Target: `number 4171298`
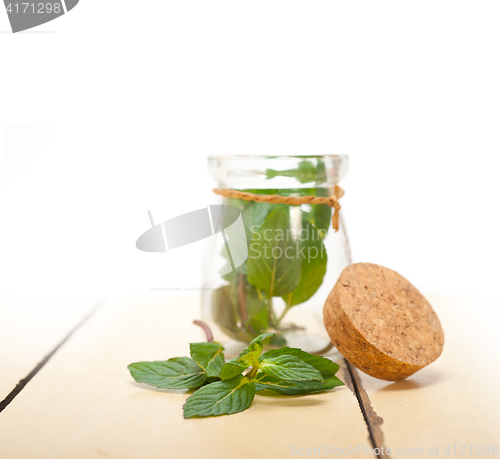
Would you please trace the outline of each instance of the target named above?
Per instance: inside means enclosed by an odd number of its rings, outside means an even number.
[[[62,8],[60,3],[23,3],[17,2],[19,3],[9,3],[6,8],[8,13],[23,14],[31,13],[32,14],[43,14],[60,13]]]
[[[462,445],[456,445],[452,446],[448,445],[444,450],[444,454],[450,455],[463,455],[467,453],[470,455],[498,455],[498,445]]]

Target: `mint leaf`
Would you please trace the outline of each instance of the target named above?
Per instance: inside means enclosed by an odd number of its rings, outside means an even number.
[[[269,329],[268,304],[265,293],[247,282],[247,275],[234,273],[236,274],[228,278],[229,284],[225,287],[228,291],[234,312],[234,315],[243,333],[240,333],[240,341],[248,342],[257,336]],[[246,331],[246,337],[243,335]]]
[[[135,381],[155,386],[160,388],[181,389],[195,389],[203,385],[206,380],[206,376],[204,371],[193,359],[184,357],[174,358],[165,361],[143,362],[133,363],[128,366],[130,372]]]
[[[266,178],[271,179],[279,176],[295,178],[301,183],[317,182],[321,183],[327,180],[327,176],[324,161],[318,160],[316,166],[312,161],[306,160],[302,160],[296,169],[282,170],[281,171],[270,169],[266,169]]]
[[[242,373],[248,366],[244,364],[237,363],[237,358],[236,358],[229,361],[222,367],[220,379],[225,380],[231,379],[234,377]]]
[[[320,234],[322,239],[325,237],[331,224],[332,208],[325,204],[312,204],[310,210],[302,209],[302,218],[312,224],[317,229]],[[305,189],[306,194],[321,197],[329,197],[329,190],[326,188],[312,188],[310,189]]]
[[[237,413],[247,409],[251,404],[255,395],[255,385],[243,376],[239,375],[229,380],[216,382],[205,386],[201,388],[189,397],[183,407],[184,413],[184,418],[214,416]]]
[[[326,358],[319,356],[312,355],[298,348],[293,348],[285,347],[283,348],[270,350],[260,356],[259,361],[262,361],[263,359],[277,357],[283,355],[291,355],[300,359],[313,367],[320,372],[321,375],[325,380],[333,377],[337,372],[339,368],[337,364]]]
[[[299,258],[301,265],[301,274],[299,282],[295,289],[283,297],[288,308],[306,301],[314,295],[321,285],[327,268],[327,255],[326,250],[319,233],[309,222],[302,220],[302,238],[299,243]]]
[[[228,336],[238,341],[247,342],[254,337],[250,335],[244,330],[239,328],[238,323],[240,319],[237,309],[237,299],[233,300],[231,297],[235,286],[237,287],[237,282],[235,281],[228,285],[220,287],[213,292],[211,298],[211,312],[214,320],[224,333]],[[238,276],[238,274],[234,272],[230,273],[230,274]]]
[[[255,227],[260,227],[267,216],[271,207],[269,203],[262,202],[262,203],[251,201],[244,201],[239,199],[229,198],[227,204],[232,205],[239,208],[241,212],[245,230],[248,239],[251,239],[252,233]]]
[[[298,246],[291,236],[288,212],[279,206],[266,219],[258,231],[254,233],[250,246],[247,267],[248,282],[268,293],[268,297],[285,295],[295,289],[299,283],[301,274],[300,269],[301,261],[296,255]]]
[[[256,336],[268,330],[270,325],[269,322],[268,305],[263,291],[259,292],[257,288],[254,286],[245,282],[246,297],[245,298],[245,306],[248,317],[248,321],[247,325],[251,332]]]
[[[260,292],[262,299],[256,288],[246,282],[246,276],[237,273],[233,271],[228,278],[230,283],[213,291],[211,298],[211,311],[213,318],[217,324],[226,335],[238,341],[245,342],[249,342],[257,336],[269,328],[267,305],[264,292]],[[246,293],[243,298],[240,293],[240,283]]]
[[[274,333],[266,333],[259,336],[252,341],[246,348],[242,350],[237,359],[237,362],[249,366],[258,366],[258,359],[261,354],[263,350],[263,341],[268,338],[276,336]]]
[[[275,347],[279,347],[286,346],[287,342],[285,336],[282,334],[278,334],[272,338],[271,339],[269,343],[271,346]]]
[[[327,379],[323,382],[315,381],[301,381],[303,382],[287,381],[283,380],[266,375],[264,375],[258,379],[254,380],[256,389],[258,391],[269,390],[287,395],[301,395],[321,392],[332,389],[338,386],[344,385],[344,383],[334,376],[334,377]]]
[[[285,380],[301,381],[308,380],[315,380],[323,382],[324,380],[319,371],[310,365],[298,358],[291,355],[280,355],[275,357],[267,357],[260,360],[259,363],[260,369],[266,374],[273,377]]]
[[[221,370],[225,363],[223,352],[224,348],[221,344],[214,342],[205,342],[201,343],[190,343],[190,354],[194,361],[204,369],[208,377],[220,377]]]

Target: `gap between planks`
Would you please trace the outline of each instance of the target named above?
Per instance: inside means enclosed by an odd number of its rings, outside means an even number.
[[[351,365],[348,361],[344,359],[346,364],[344,371],[346,384],[356,397],[367,427],[369,434],[369,438],[373,448],[378,448],[381,453],[377,457],[391,458],[385,452],[386,447],[383,447],[383,433],[380,426],[384,420],[376,414],[372,407],[368,396],[362,385],[361,379],[358,374],[356,368]],[[33,378],[47,363],[54,355],[84,323],[88,321],[93,314],[98,310],[104,301],[99,301],[70,331],[36,366],[25,378],[21,379],[15,387],[0,403],[0,413],[6,408]]]
[[[7,407],[32,379],[46,364],[51,358],[69,339],[97,310],[105,301],[101,300],[81,319],[59,343],[46,355],[26,377],[20,380],[14,388],[0,403],[0,413]]]
[[[379,457],[390,458],[390,456],[384,452],[388,449],[384,446],[384,438],[381,426],[384,419],[377,415],[372,406],[368,395],[363,387],[362,383],[356,368],[345,359],[344,360],[346,364],[344,374],[346,384],[356,397],[368,429],[370,441],[374,449],[377,449],[381,452],[375,456]]]

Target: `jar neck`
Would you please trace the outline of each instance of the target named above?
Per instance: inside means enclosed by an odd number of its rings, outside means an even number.
[[[295,189],[319,187],[324,188],[332,188],[346,176],[348,168],[348,155],[295,156],[210,156],[208,162],[210,175],[219,188],[244,189]]]

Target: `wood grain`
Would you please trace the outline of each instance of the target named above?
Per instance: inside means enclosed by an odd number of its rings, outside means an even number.
[[[345,452],[370,445],[366,426],[356,399],[345,385],[328,393],[308,396],[257,396],[250,409],[242,413],[214,418],[183,420],[182,406],[188,396],[135,383],[128,373],[127,365],[133,361],[162,359],[189,354],[188,342],[205,340],[203,331],[190,322],[198,317],[199,303],[197,296],[155,293],[150,295],[116,299],[104,305],[88,320],[41,370],[37,376],[0,415],[0,458],[69,458],[75,459],[110,458],[221,458],[290,457],[294,452],[306,454],[306,448],[343,448]]]

